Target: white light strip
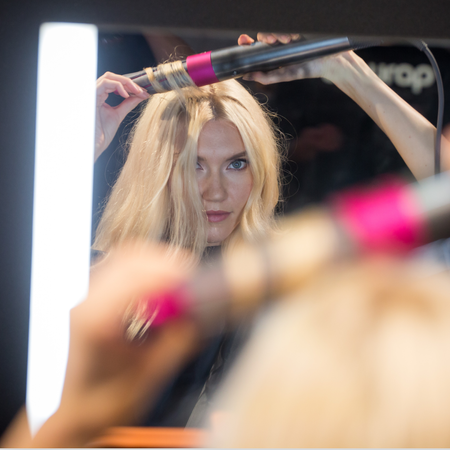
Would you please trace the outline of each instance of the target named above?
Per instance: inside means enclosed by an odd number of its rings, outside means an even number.
[[[48,417],[53,414],[59,405],[67,360],[69,337],[69,310],[85,297],[88,289],[90,249],[92,191],[95,115],[95,85],[97,61],[97,28],[93,25],[58,23],[46,23],[41,26],[39,41],[35,170],[34,191],[33,232],[27,390],[27,413],[33,435]]]

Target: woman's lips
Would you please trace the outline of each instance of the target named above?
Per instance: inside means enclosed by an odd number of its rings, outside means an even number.
[[[220,222],[224,220],[229,216],[230,212],[223,211],[219,210],[218,211],[210,210],[211,211],[206,211],[207,217],[209,222]]]

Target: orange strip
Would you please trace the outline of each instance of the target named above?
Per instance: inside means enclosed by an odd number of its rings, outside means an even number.
[[[202,447],[205,437],[205,431],[200,429],[186,428],[163,428],[141,427],[115,427],[109,429],[103,434],[91,441],[87,447],[104,447],[128,448],[132,447],[137,448],[183,448]]]

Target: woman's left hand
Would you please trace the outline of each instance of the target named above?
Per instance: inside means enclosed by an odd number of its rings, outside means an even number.
[[[270,71],[266,72],[253,72],[244,76],[243,80],[255,81],[265,85],[308,78],[326,78],[332,81],[338,76],[341,70],[345,65],[345,59],[349,59],[351,51],[342,54],[329,56],[298,64],[294,64]],[[258,41],[270,44],[278,42],[285,44],[301,39],[299,34],[287,34],[265,33],[260,32],[257,36]],[[239,45],[250,45],[255,41],[249,36],[244,34],[239,37],[238,42]]]
[[[429,121],[400,97],[376,75],[364,61],[352,51],[349,51],[316,59],[308,62],[284,67],[268,72],[255,72],[245,75],[244,79],[256,81],[263,84],[269,84],[308,78],[326,78],[357,103],[374,121],[392,142],[414,175],[419,180],[433,175],[434,159],[434,148],[436,136],[436,129]],[[258,33],[257,40],[271,44],[278,41],[285,44],[299,38],[299,35],[285,34]],[[450,171],[450,143],[443,137],[441,145],[442,157],[442,168]],[[255,41],[246,34],[239,36],[238,45],[249,45]]]

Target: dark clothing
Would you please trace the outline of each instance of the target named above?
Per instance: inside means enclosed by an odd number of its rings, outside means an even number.
[[[226,335],[223,340],[216,358],[211,370],[208,378],[205,383],[200,395],[187,424],[188,427],[201,427],[205,425],[206,417],[207,412],[211,409],[212,401],[216,392],[228,373],[246,342],[250,334],[251,327],[249,323],[244,322],[236,330]]]
[[[208,345],[184,370],[166,389],[163,393],[149,416],[140,424],[144,426],[165,427],[185,427],[192,412],[197,402],[210,373],[212,367],[216,359],[222,344],[226,341],[226,335],[222,334],[211,341]]]
[[[159,427],[185,427],[189,420],[191,426],[202,426],[206,410],[213,394],[245,342],[247,334],[247,324],[242,324],[239,328],[233,331],[223,330],[220,334],[210,340],[202,351],[184,370],[179,376],[174,379],[162,394],[153,410],[141,425]],[[207,247],[202,259],[202,265],[208,265],[220,257],[221,247]],[[195,408],[195,416],[190,420],[191,415]]]
[[[141,425],[160,427],[199,427],[203,426],[207,410],[211,404],[211,400],[245,343],[249,333],[249,327],[247,323],[243,323],[239,328],[231,332],[225,332],[211,341],[195,360],[189,364],[183,372],[167,387],[150,415]]]

